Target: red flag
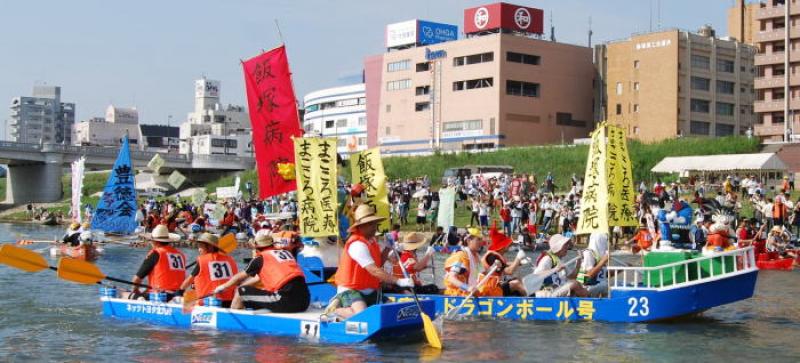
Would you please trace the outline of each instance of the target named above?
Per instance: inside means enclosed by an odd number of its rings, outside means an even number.
[[[294,163],[294,155],[292,137],[302,136],[297,109],[296,100],[291,81],[288,63],[284,45],[267,52],[243,62],[248,104],[252,128],[252,141],[254,147],[259,180],[259,198],[264,198],[291,191],[296,189],[296,181],[286,180],[278,173],[278,164],[287,163]]]

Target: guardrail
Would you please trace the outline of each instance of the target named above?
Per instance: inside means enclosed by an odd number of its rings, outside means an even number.
[[[729,276],[757,270],[754,250],[752,246],[746,248],[717,253],[712,256],[705,256],[683,261],[652,267],[608,266],[609,286],[610,290],[657,290],[670,289],[707,282]]]

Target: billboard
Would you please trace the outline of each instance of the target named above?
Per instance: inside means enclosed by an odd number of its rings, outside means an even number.
[[[219,81],[205,79],[201,79],[196,81],[195,92],[195,97],[210,97],[214,98],[219,97],[220,83]]]
[[[458,27],[454,25],[438,23],[416,19],[403,22],[386,25],[386,47],[391,48],[409,45],[430,45],[448,41],[457,40],[458,32]]]
[[[543,34],[543,10],[535,8],[521,6],[505,3],[496,3],[477,7],[465,9],[464,14],[464,29],[466,34],[469,34],[500,29],[536,34]]]
[[[417,32],[418,38],[417,42],[421,45],[430,45],[450,41],[457,40],[458,32],[458,27],[454,25],[430,22],[428,21],[418,20]]]

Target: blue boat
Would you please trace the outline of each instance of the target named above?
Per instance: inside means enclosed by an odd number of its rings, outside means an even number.
[[[706,310],[752,297],[758,273],[752,247],[746,248],[654,267],[609,266],[609,298],[589,298],[479,297],[471,299],[457,313],[467,316],[517,320],[592,320],[610,322],[647,322],[671,319],[698,314]],[[420,299],[435,302],[437,315],[446,314],[460,305],[464,298],[444,295],[419,295]],[[398,302],[411,301],[410,295],[388,294],[389,301]]]
[[[404,302],[375,305],[341,322],[324,322],[319,320],[323,310],[313,308],[301,313],[274,313],[266,311],[237,310],[208,306],[197,306],[189,313],[183,313],[181,304],[115,298],[116,290],[109,288],[101,288],[101,298],[103,315],[114,318],[144,321],[156,324],[183,328],[220,330],[295,337],[317,342],[338,343],[357,343],[367,341],[381,341],[401,338],[405,341],[424,340],[422,321],[416,304]],[[434,301],[421,301],[422,309],[429,315],[434,314]]]

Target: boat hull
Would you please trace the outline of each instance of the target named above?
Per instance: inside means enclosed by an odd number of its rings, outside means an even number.
[[[780,258],[777,252],[773,252],[771,253],[759,253],[757,256],[756,264],[759,269],[764,270],[781,270],[788,271],[792,270],[796,259],[790,257]],[[798,257],[798,261],[800,264],[800,257]]]
[[[748,271],[715,280],[668,289],[638,289],[612,290],[610,298],[579,298],[575,297],[557,298],[513,297],[479,297],[467,302],[460,312],[463,316],[468,316],[517,320],[590,320],[627,323],[666,320],[699,313],[714,307],[731,303],[752,297],[757,277],[757,271]],[[430,300],[435,303],[437,314],[444,314],[460,305],[464,298],[442,295],[420,295],[421,299]],[[409,295],[388,294],[389,301],[408,301]]]
[[[331,343],[354,343],[402,338],[405,340],[422,338],[422,321],[415,303],[392,303],[372,306],[348,319],[340,322],[323,322],[319,320],[321,310],[312,310],[302,313],[290,314],[245,310],[234,310],[215,307],[197,306],[188,314],[182,312],[182,306],[178,304],[128,300],[104,296],[100,298],[103,306],[103,315],[119,319],[143,321],[156,324],[183,328],[220,330],[282,336],[292,336],[310,340]],[[422,303],[423,311],[432,316],[435,311],[434,301],[426,301]]]
[[[58,255],[64,256],[76,259],[90,261],[94,261],[99,257],[99,253],[95,246],[65,246],[61,245],[63,246],[55,247]]]

